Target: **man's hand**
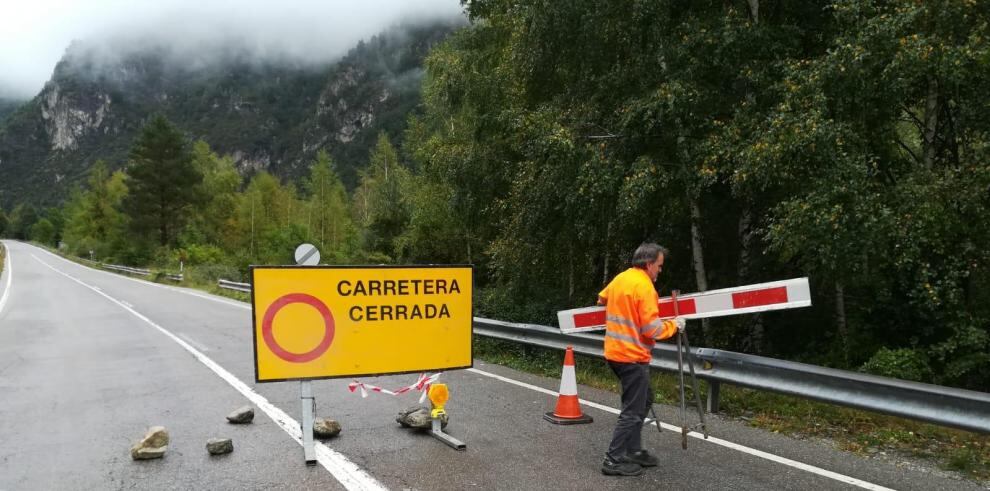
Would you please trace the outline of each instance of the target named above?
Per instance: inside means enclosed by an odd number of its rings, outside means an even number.
[[[681,333],[685,332],[686,327],[686,323],[685,319],[681,318],[676,318],[672,320],[676,323],[678,332]]]

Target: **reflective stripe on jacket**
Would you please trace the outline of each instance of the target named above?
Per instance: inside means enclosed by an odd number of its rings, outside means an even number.
[[[676,324],[670,320],[663,321],[659,318],[658,295],[652,281],[644,269],[630,268],[616,276],[598,295],[606,304],[605,358],[613,361],[629,363],[642,363],[651,361],[651,352],[656,340],[668,339],[676,332]]]

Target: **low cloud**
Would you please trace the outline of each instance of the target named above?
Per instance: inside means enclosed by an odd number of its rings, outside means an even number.
[[[208,65],[233,53],[259,61],[321,66],[338,59],[357,43],[396,25],[442,20],[463,23],[462,7],[457,0],[427,0],[291,1],[243,0],[220,2],[181,0],[161,0],[155,3],[111,0],[80,2],[69,0],[36,0],[16,7],[6,3],[0,9],[5,26],[0,31],[0,97],[28,98],[36,94],[50,77],[55,65],[73,40],[79,40],[90,49],[111,56],[153,47],[166,48],[168,55],[193,67]]]

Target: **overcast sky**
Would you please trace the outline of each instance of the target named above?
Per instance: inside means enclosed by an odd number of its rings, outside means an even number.
[[[208,45],[218,39],[236,39],[261,56],[295,59],[315,63],[331,61],[341,56],[360,39],[365,39],[401,21],[460,17],[462,10],[458,0],[93,0],[0,0],[0,96],[31,97],[37,94],[51,75],[55,65],[72,40],[97,41],[109,39],[169,40],[191,45]]]

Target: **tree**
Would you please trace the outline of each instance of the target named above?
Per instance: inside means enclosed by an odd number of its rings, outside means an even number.
[[[305,184],[309,197],[310,216],[309,223],[310,234],[322,252],[322,256],[329,262],[345,262],[349,256],[352,240],[355,234],[355,228],[349,211],[347,195],[342,182],[334,169],[334,165],[327,153],[321,149],[310,169],[310,175]]]
[[[752,138],[762,116],[773,106],[775,93],[758,89],[779,74],[782,60],[813,55],[822,46],[815,42],[822,4],[783,1],[761,10],[757,3],[652,1],[524,3],[499,0],[479,1],[467,6],[473,24],[430,53],[424,90],[424,113],[418,138],[409,139],[413,154],[430,179],[452,191],[454,209],[463,216],[491,259],[492,275],[519,300],[539,298],[547,302],[545,312],[595,294],[624,264],[628,253],[643,240],[654,238],[670,245],[676,258],[664,280],[676,285],[729,286],[759,270],[754,218],[768,206],[765,195],[736,193],[727,185],[739,150],[724,142],[726,134],[741,142]]]
[[[446,188],[420,176],[413,176],[408,183],[406,193],[411,210],[408,226],[396,240],[396,251],[403,262],[416,263],[472,263],[471,241],[466,240],[467,235],[466,228],[460,221],[451,205],[453,192],[450,188]]]
[[[990,314],[982,288],[988,276],[988,251],[980,245],[990,240],[990,224],[982,218],[989,211],[986,191],[990,186],[986,139],[990,131],[989,105],[985,93],[990,46],[987,31],[990,8],[977,2],[930,2],[845,0],[832,5],[837,30],[829,50],[819,58],[791,63],[780,85],[787,96],[771,115],[754,146],[766,151],[750,154],[748,175],[776,176],[792,183],[795,192],[772,210],[773,222],[765,233],[774,251],[802,266],[829,287],[838,326],[856,334],[855,342],[846,342],[846,358],[857,365],[872,355],[884,359],[895,353],[931,358],[937,382],[977,387],[990,379]]]
[[[250,181],[240,200],[237,215],[238,232],[241,254],[248,264],[292,264],[292,252],[300,243],[310,240],[306,233],[306,206],[296,198],[296,191],[292,185],[283,186],[277,178],[265,172],[259,172]]]
[[[9,220],[7,216],[1,208],[0,211],[0,237],[4,237],[9,226]]]
[[[12,212],[10,218],[10,231],[8,235],[17,240],[30,240],[30,228],[38,221],[39,217],[36,208],[32,205],[23,203],[16,206]]]
[[[188,234],[192,235],[191,241],[204,243],[216,246],[223,246],[230,250],[236,246],[236,217],[239,194],[242,178],[236,169],[232,158],[228,156],[220,157],[212,151],[205,141],[199,140],[194,143],[192,149],[192,166],[204,177],[200,186],[201,205],[192,210]]]
[[[53,246],[58,246],[64,235],[65,223],[65,219],[62,208],[56,207],[50,207],[45,209],[44,216],[53,225],[53,236],[51,242]]]
[[[42,218],[33,225],[30,230],[30,237],[33,241],[47,245],[54,245],[55,233],[55,228],[51,221],[46,218]]]
[[[398,154],[386,134],[381,133],[375,147],[369,155],[369,164],[361,175],[361,183],[355,195],[362,200],[357,206],[361,213],[366,233],[364,246],[370,251],[386,255],[393,259],[397,257],[395,241],[404,230],[409,220],[409,211],[407,199],[403,192],[411,174],[399,161]]]
[[[101,258],[105,258],[125,248],[124,233],[128,218],[121,210],[122,203],[128,192],[125,173],[118,171],[111,174],[104,161],[97,161],[91,169],[87,182],[87,189],[73,192],[63,211],[66,221],[64,239],[72,252],[88,258],[90,250]]]
[[[161,246],[173,246],[194,205],[201,201],[199,186],[203,179],[201,172],[194,167],[183,135],[164,116],[156,115],[147,123],[131,149],[126,183],[129,191],[123,206],[131,219],[130,223],[133,230],[143,237],[153,238]]]

